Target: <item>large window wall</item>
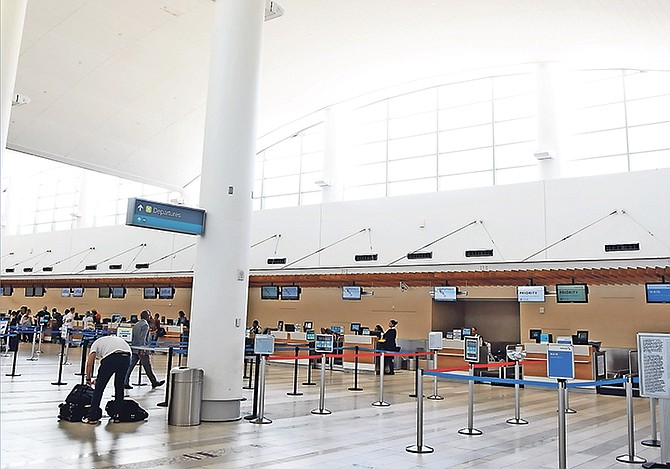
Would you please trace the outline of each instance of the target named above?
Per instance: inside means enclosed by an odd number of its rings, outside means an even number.
[[[348,106],[336,126],[322,109],[299,131],[274,132],[278,138],[264,144],[256,156],[253,198],[255,210],[315,204],[328,200],[353,200],[537,181],[543,173],[533,152],[544,149],[537,139],[550,124],[558,137],[552,156],[560,161],[560,172],[549,177],[573,177],[670,167],[670,72],[646,70],[579,70],[552,72],[555,88],[538,88],[538,70],[531,64],[504,73],[480,75],[395,94],[361,106]],[[6,234],[27,234],[89,226],[104,226],[124,223],[128,197],[140,196],[167,203],[181,196],[168,190],[10,152],[4,163],[2,184],[3,224]],[[323,190],[331,185],[338,186],[338,196],[324,199]],[[546,107],[547,102],[556,103],[555,109]]]

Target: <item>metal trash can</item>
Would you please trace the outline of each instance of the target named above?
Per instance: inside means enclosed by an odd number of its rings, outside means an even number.
[[[201,405],[202,399],[204,370],[185,367],[177,367],[170,370],[170,390],[168,414],[168,424],[175,426],[188,426],[199,425],[201,422]]]

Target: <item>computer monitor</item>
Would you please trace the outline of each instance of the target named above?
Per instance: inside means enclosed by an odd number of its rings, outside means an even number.
[[[332,332],[338,334],[342,334],[344,331],[344,327],[341,325],[334,325],[330,328]]]
[[[350,331],[356,333],[354,334],[359,334],[359,333],[361,329],[361,324],[359,323],[351,323],[350,326]]]
[[[576,341],[574,341],[575,344],[586,345],[589,343],[589,332],[585,330],[578,330],[576,334]]]
[[[295,326],[296,325],[287,323],[287,324],[284,325],[284,331],[287,332],[295,332]]]
[[[370,335],[370,328],[368,327],[361,327],[361,334],[364,335]]]
[[[312,330],[313,328],[313,322],[311,321],[305,321],[303,325],[303,327],[305,331]]]
[[[529,338],[534,341],[538,343],[540,342],[540,335],[542,334],[542,330],[540,329],[530,329]]]
[[[130,316],[130,322],[133,323],[137,323],[138,321],[138,316],[134,314]]]
[[[541,335],[540,333],[540,338],[539,342],[542,343],[553,343],[553,335],[550,333],[542,333]]]
[[[314,341],[316,337],[316,333],[312,330],[306,332],[306,340],[309,341]]]
[[[461,337],[463,338],[472,334],[472,329],[469,327],[464,327],[462,328],[461,329]]]

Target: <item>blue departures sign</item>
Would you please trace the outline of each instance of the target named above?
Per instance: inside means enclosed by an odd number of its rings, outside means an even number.
[[[205,210],[186,207],[179,205],[174,205],[154,202],[137,198],[129,198],[126,225],[142,227],[174,232],[187,234],[200,235],[204,234],[205,216]]]

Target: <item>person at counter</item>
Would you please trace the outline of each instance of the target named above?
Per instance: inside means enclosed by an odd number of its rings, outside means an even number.
[[[384,331],[381,325],[379,324],[377,324],[374,329],[370,334],[370,335],[375,336],[378,338],[380,338],[383,336],[384,332]]]
[[[252,325],[249,331],[250,337],[250,338],[254,338],[256,334],[261,334],[263,330],[258,320],[253,320]]]
[[[381,349],[390,352],[396,352],[400,350],[396,343],[397,333],[395,327],[399,322],[393,319],[388,322],[388,329],[383,334],[382,338],[379,342],[383,343]],[[384,362],[384,373],[390,375],[394,375],[394,355],[386,355]],[[386,370],[388,367],[388,373]]]
[[[130,376],[136,364],[140,362],[145,371],[146,375],[152,383],[152,389],[161,386],[165,383],[165,380],[158,380],[153,371],[150,359],[150,351],[137,349],[133,349],[129,367],[125,375],[124,389],[132,389],[130,382]],[[150,313],[146,310],[141,312],[139,321],[133,326],[132,337],[132,341],[131,345],[137,347],[146,347],[149,343],[149,325]]]

